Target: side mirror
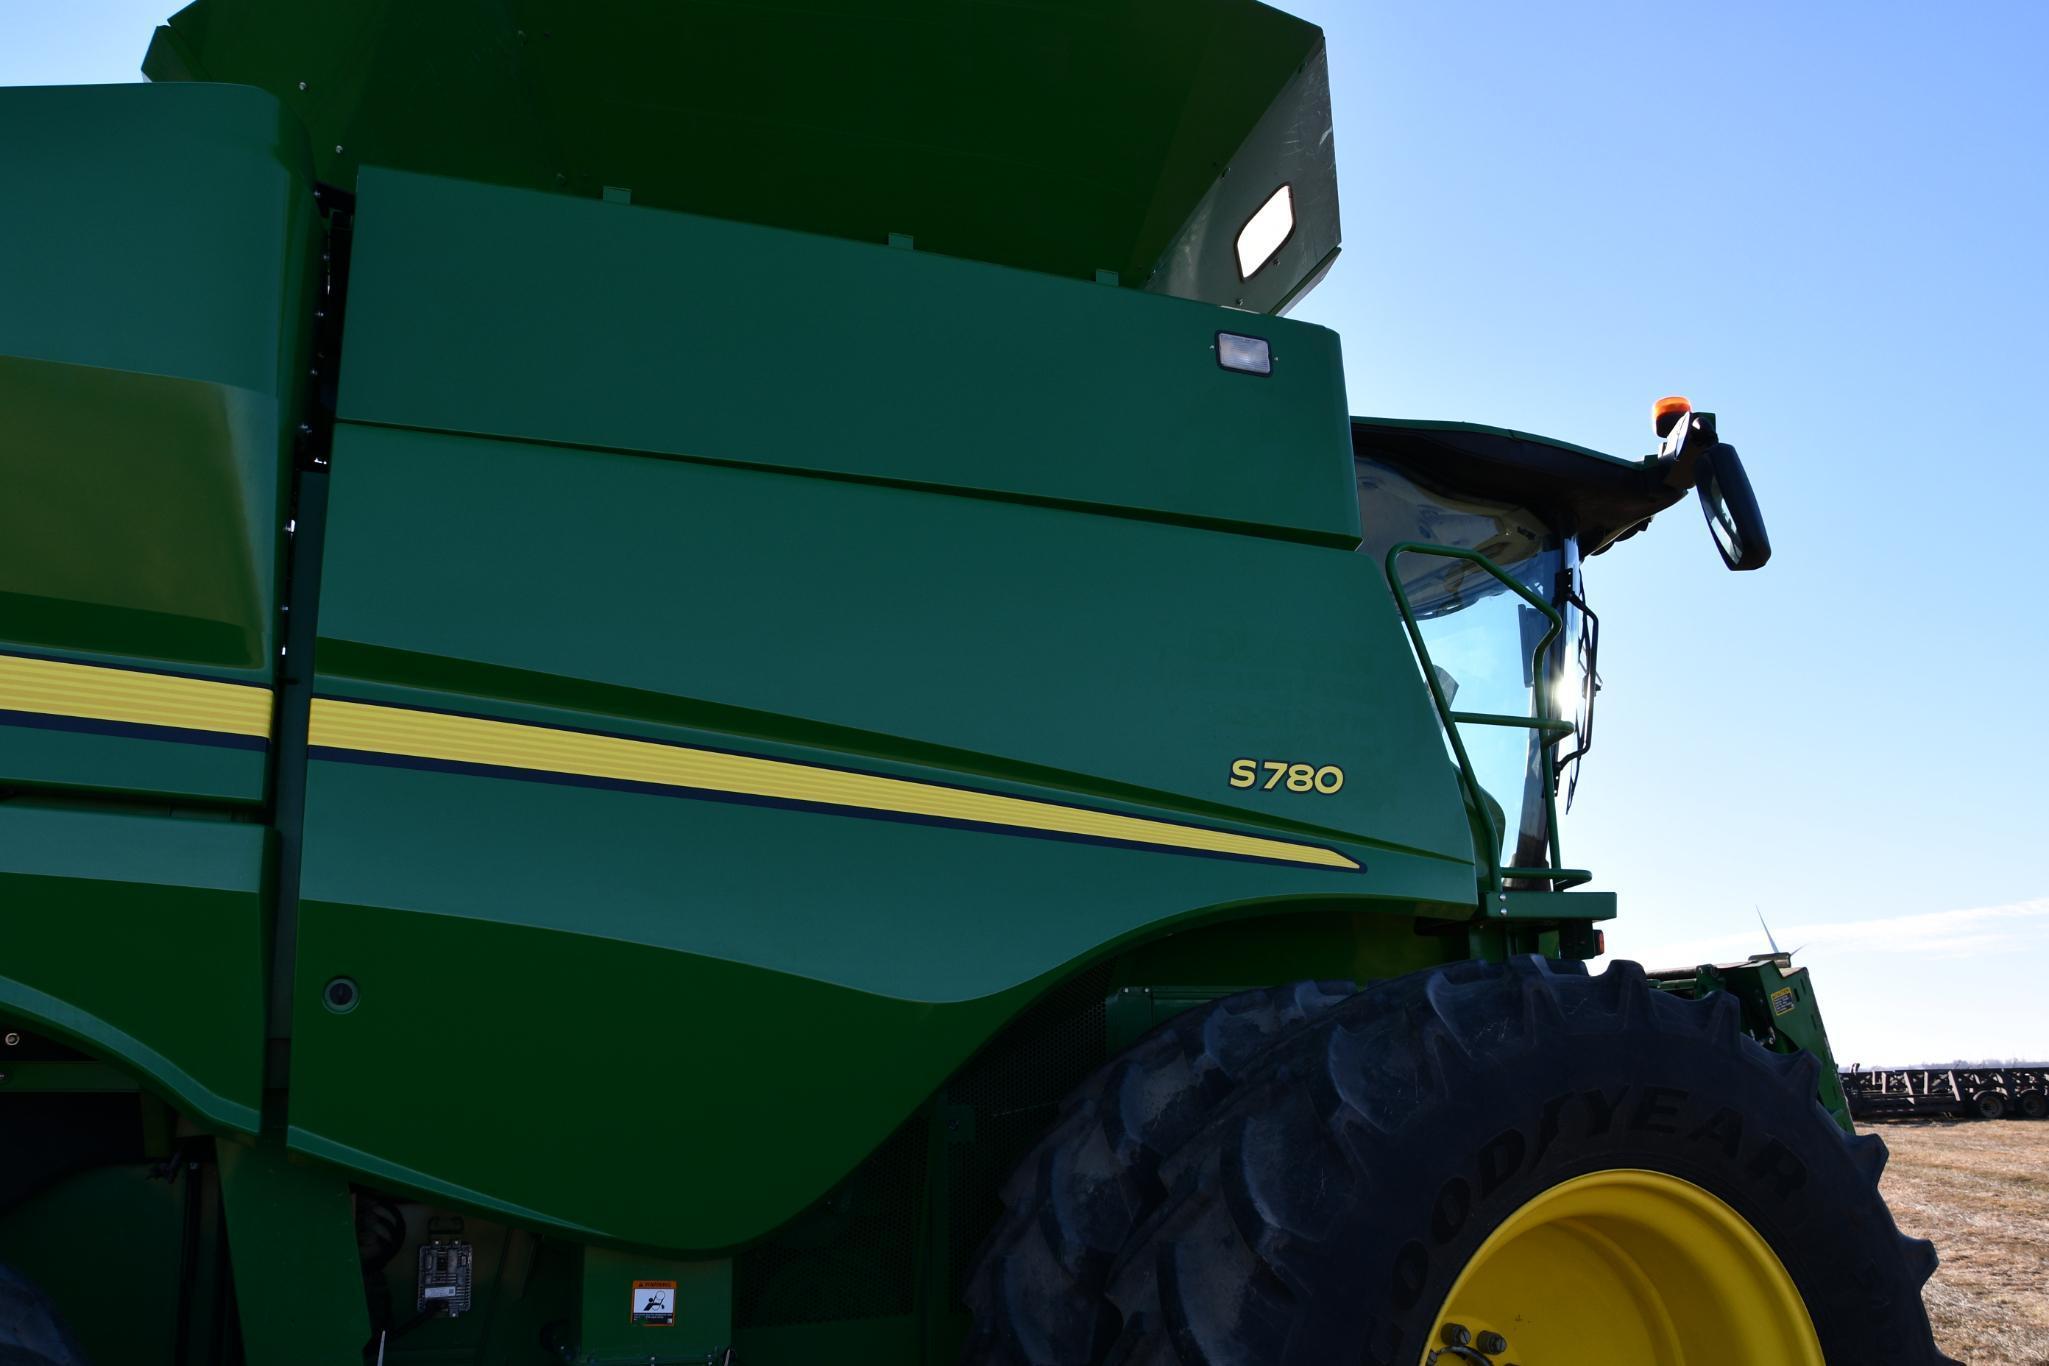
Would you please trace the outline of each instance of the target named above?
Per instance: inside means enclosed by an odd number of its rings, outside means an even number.
[[[1729,570],[1746,571],[1762,567],[1771,558],[1770,540],[1754,493],[1735,447],[1718,441],[1699,456],[1696,488],[1705,518],[1719,551]]]

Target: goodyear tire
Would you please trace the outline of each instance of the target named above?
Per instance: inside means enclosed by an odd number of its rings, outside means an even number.
[[[1159,1162],[1180,1149],[1271,1048],[1296,1036],[1351,995],[1350,983],[1301,983],[1236,995],[1208,1009],[1186,1011],[1172,1018],[1099,1070],[1067,1100],[1052,1130],[1019,1165],[1003,1192],[1007,1213],[985,1242],[964,1292],[976,1324],[964,1360],[991,1366],[1003,1363],[1099,1360],[1120,1326],[1103,1298],[1110,1269],[1135,1230],[1166,1196],[1158,1177]]]
[[[968,1360],[1052,1366],[1316,1366],[1337,1361],[1409,1366],[1570,1360],[1579,1366],[1687,1361],[1939,1363],[1919,1294],[1936,1261],[1929,1244],[1901,1237],[1875,1187],[1886,1153],[1878,1137],[1848,1138],[1814,1099],[1819,1068],[1810,1055],[1773,1056],[1743,1035],[1733,997],[1689,1001],[1656,990],[1631,963],[1590,978],[1580,966],[1530,959],[1495,968],[1462,965],[1376,984],[1270,1044],[1150,1177],[1161,1193],[1111,1260],[1101,1300],[1077,1277],[1068,1295],[1039,1298],[1035,1324],[978,1312]],[[1018,1226],[1049,1222],[1044,1204],[1012,1213]]]
[[[45,1294],[31,1282],[6,1266],[0,1266],[0,1366],[86,1366],[86,1359]]]

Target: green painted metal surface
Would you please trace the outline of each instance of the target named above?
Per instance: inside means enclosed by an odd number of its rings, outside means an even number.
[[[1365,870],[1275,866],[745,802],[694,800],[324,748],[316,725],[308,792],[292,1107],[294,1143],[406,1186],[629,1244],[709,1251],[766,1233],[851,1168],[1036,990],[1118,943],[1266,903],[1469,909],[1473,853],[1458,795],[1377,568],[1348,551],[1357,529],[1335,343],[1321,330],[1269,321],[1278,359],[1272,380],[1220,371],[1209,345],[1243,315],[960,262],[618,206],[382,174],[364,182],[320,606],[319,695],[660,741],[1331,846]],[[1344,788],[1329,795],[1231,788],[1230,763],[1249,753],[1343,765]],[[407,1071],[419,1038],[488,1022],[494,1043],[448,1071]],[[502,272],[537,255],[591,262],[579,291],[505,291]],[[704,273],[706,256],[779,262],[787,303]],[[746,1181],[637,1183],[647,1163],[750,1174]],[[510,1125],[563,1159],[537,1167],[491,1139]],[[361,984],[361,1008],[334,1015],[318,993],[340,974]],[[348,1099],[375,1081],[396,1103],[367,1109]],[[524,1098],[539,1068],[555,1103],[537,1112]],[[740,1123],[685,1123],[707,1099]],[[836,1122],[806,1129],[823,1095]]]
[[[1025,791],[1293,838],[1359,843],[1369,876],[1332,885],[1353,893],[1466,903],[1471,853],[1455,785],[1375,566],[1349,554],[1064,511],[569,450],[346,427],[338,449],[318,658],[322,692],[635,734],[692,733],[791,757]],[[1231,787],[1229,766],[1238,755],[1272,753],[1344,765],[1347,779],[1334,795]],[[565,591],[565,571],[602,592]]]
[[[1361,554],[1354,452],[1453,450],[1461,475],[1604,543],[1670,502],[1658,472],[1510,431],[1348,420],[1336,337],[1214,301],[1278,309],[1336,250],[1326,146],[1278,274],[1243,291],[1213,265],[1324,94],[1318,32],[1247,0],[1030,6],[849,0],[824,6],[200,1],[157,35],[150,88],[0,91],[0,173],[29,191],[0,223],[0,482],[25,493],[0,512],[0,905],[0,1014],[37,1034],[0,1086],[7,1101],[133,1107],[129,1148],[186,1164],[184,1219],[126,1158],[0,1216],[67,1303],[89,1304],[66,1221],[131,1222],[121,1267],[226,1257],[251,1366],[357,1360],[375,1318],[398,1364],[672,1361],[945,1361],[959,1345],[958,1285],[1007,1169],[1090,1069],[1163,1018],[1239,988],[1304,977],[1368,980],[1468,955],[1590,954],[1613,894],[1523,891],[1483,853],[1439,724],[1562,726],[1433,704],[1381,565]],[[199,1275],[168,1338],[162,1293],[92,1343],[102,1358],[153,1365],[229,1356],[218,1272]],[[1691,986],[1740,992],[1752,1030],[1782,1049],[1827,1047],[1804,978],[1757,964]],[[323,247],[349,283],[338,414],[315,404],[308,371]],[[411,1259],[423,1241],[472,1247],[477,1301],[461,1318],[416,1318]],[[390,1258],[359,1276],[359,1244],[391,1197],[408,1198]],[[631,1320],[633,1281],[678,1281],[675,1327]],[[1270,342],[1271,376],[1221,369],[1222,331]],[[323,200],[351,229],[323,242],[313,176],[351,190]],[[279,527],[308,517],[287,584]]]
[[[168,798],[189,798],[244,804],[261,799],[266,779],[266,754],[261,747],[231,747],[193,738],[133,728],[110,728],[108,733],[54,726],[38,718],[36,723],[10,725],[0,732],[0,781],[37,787]]]
[[[240,87],[109,87],[0,90],[0,176],[11,188],[0,234],[0,487],[0,655],[9,651],[267,685],[278,646],[279,564],[286,491],[283,471],[306,382],[304,345],[317,232],[305,135],[269,95]],[[260,743],[233,747],[137,725],[23,712],[21,699],[0,688],[0,782],[249,803],[263,799],[266,773]]]
[[[316,229],[307,136],[277,100],[255,89],[208,85],[117,85],[0,89],[0,165],[17,192],[0,227],[9,308],[0,313],[0,354],[189,379],[277,397],[299,393],[297,341],[308,321],[312,237]]]
[[[1509,919],[1564,921],[1593,921],[1613,919],[1617,913],[1617,898],[1614,892],[1579,891],[1510,891],[1499,894],[1489,913]]]
[[[645,209],[382,171],[362,176],[339,416],[346,420],[748,464],[1236,526],[1349,548],[1359,536],[1338,338],[1319,327],[948,258]],[[1251,332],[1272,342],[1275,372],[1265,378],[1221,370],[1214,347],[1218,330]],[[576,262],[574,288],[556,288],[532,277],[535,261]]]
[[[1308,970],[1331,978],[1364,982],[1441,964],[1463,956],[1463,937],[1453,933],[1419,934],[1411,916],[1365,902],[1365,909],[1322,910],[1296,905],[1278,906],[1273,914],[1240,916],[1138,943],[1116,955],[1112,987],[1152,990],[1164,985],[1217,984],[1236,989],[1288,980]],[[1420,904],[1408,910],[1424,917],[1431,908]]]
[[[0,449],[13,495],[0,508],[7,591],[0,601],[7,638],[28,644],[183,663],[225,677],[262,677],[267,669],[275,604],[274,546],[278,529],[278,405],[273,395],[192,380],[14,357],[0,358],[0,401],[10,416]]]
[[[1250,0],[1085,0],[1057,5],[851,0],[802,7],[714,0],[395,4],[380,0],[202,0],[177,13],[152,44],[144,67],[154,79],[238,81],[270,89],[313,133],[321,179],[351,188],[359,167],[386,166],[598,198],[607,185],[629,190],[635,202],[883,243],[891,233],[912,235],[923,249],[1085,280],[1106,269],[1143,285],[1226,168],[1269,191],[1289,177],[1258,158],[1232,166],[1262,116],[1322,47],[1317,28]],[[1325,246],[1284,272],[1291,283],[1317,267]]]
[[[733,1267],[729,1261],[677,1262],[631,1253],[594,1248],[584,1250],[577,1359],[591,1366],[640,1366],[648,1361],[715,1362],[734,1343],[731,1313]],[[649,1310],[665,1304],[671,1312],[665,1317]]]
[[[260,1107],[268,830],[260,825],[87,810],[39,809],[17,801],[0,807],[0,1011],[131,1070],[156,1092],[206,1124],[254,1132]]]
[[[222,1197],[235,1254],[236,1293],[243,1344],[250,1366],[360,1366],[370,1331],[364,1305],[355,1219],[347,1176],[333,1169],[291,1158],[273,1138],[250,1143],[226,1142],[218,1150]]]

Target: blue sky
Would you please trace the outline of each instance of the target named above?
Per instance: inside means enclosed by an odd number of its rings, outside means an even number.
[[[2049,567],[2039,562],[2049,491],[2039,400],[2049,397],[2049,184],[2043,175],[2049,140],[2049,5],[2001,0],[1966,7],[1745,1],[1659,6],[1298,0],[1290,7],[1329,31],[1346,256],[1296,315],[1342,332],[1354,412],[1463,419],[1527,428],[1629,456],[1649,450],[1648,403],[1675,391],[1714,411],[1747,462],[1773,532],[1774,562],[1751,576],[1725,572],[1690,501],[1588,568],[1604,629],[1598,741],[1565,831],[1567,857],[1623,897],[1610,948],[1658,965],[1741,955],[1761,945],[1752,908],[1760,905],[1784,946],[1804,945],[1841,1059],[1865,1063],[2049,1053],[2049,796]],[[165,2],[0,0],[0,84],[130,80]]]
[[[1467,419],[1530,429],[1632,457],[1649,450],[1648,403],[1668,391],[1691,395],[1742,451],[1773,533],[1774,561],[1754,575],[1724,571],[1691,499],[1587,568],[1604,629],[1598,738],[1564,834],[1568,859],[1622,895],[1610,948],[1655,965],[1761,949],[1752,905],[1761,906],[1783,946],[1804,945],[1843,1062],[2049,1053],[2049,707],[2049,595],[2039,583],[2049,480],[2032,404],[2049,398],[2049,80],[2049,6],[2010,0],[1967,6],[1732,1],[1692,5],[1299,2],[1289,8],[1326,26],[1331,57],[1346,256],[1296,315],[1341,331],[1354,412]]]

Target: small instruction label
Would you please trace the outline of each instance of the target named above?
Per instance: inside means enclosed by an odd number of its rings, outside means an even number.
[[[1796,1007],[1795,992],[1790,988],[1782,988],[1772,993],[1770,999],[1774,1017],[1792,1013]]]
[[[677,1282],[641,1280],[633,1282],[630,1321],[636,1325],[665,1327],[675,1325]]]

